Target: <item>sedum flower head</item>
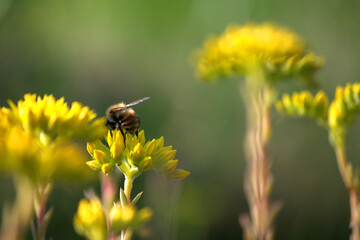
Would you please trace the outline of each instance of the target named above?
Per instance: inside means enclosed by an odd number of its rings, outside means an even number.
[[[61,137],[69,139],[79,139],[94,140],[102,137],[106,130],[104,126],[105,120],[104,118],[94,120],[97,115],[88,107],[76,102],[72,103],[71,107],[68,106],[63,97],[57,100],[51,95],[46,95],[43,97],[37,96],[34,94],[25,94],[24,99],[19,101],[16,105],[13,102],[9,101],[11,108],[11,113],[14,120],[21,124],[25,131],[30,131],[36,133],[42,132],[53,138],[57,137]]]
[[[135,229],[139,228],[150,220],[153,214],[152,210],[149,208],[143,208],[139,210],[137,210],[135,206],[131,205],[126,205],[122,206],[120,203],[116,203],[112,208],[109,215],[110,217],[110,221],[111,229],[116,232],[120,233],[123,230],[128,228]]]
[[[344,145],[347,129],[354,121],[356,115],[360,113],[360,83],[354,83],[352,84],[348,84],[344,87],[338,86],[335,94],[335,98],[329,105],[327,97],[323,91],[318,92],[314,98],[307,90],[300,93],[294,93],[291,97],[287,94],[283,95],[282,100],[277,102],[276,107],[281,112],[291,116],[309,116],[314,118],[324,126],[328,128],[330,133],[330,140],[337,145]]]
[[[84,199],[80,200],[77,211],[74,217],[73,222],[76,232],[80,235],[84,236],[88,239],[93,240],[101,240],[106,239],[107,234],[106,221],[105,215],[103,211],[102,206],[98,198],[95,197],[90,200]]]
[[[338,86],[336,90],[335,97],[329,109],[329,128],[335,128],[340,127],[348,125],[352,123],[355,117],[360,111],[360,83],[355,83],[353,84],[347,84],[345,88]]]
[[[309,91],[303,91],[299,93],[293,93],[292,96],[285,94],[283,95],[282,100],[277,102],[276,105],[277,109],[282,113],[292,116],[306,116],[311,117],[317,120],[321,124],[325,126],[327,125],[328,111],[328,107],[329,103],[328,99],[326,95],[323,91],[319,91],[314,97]]]
[[[229,77],[235,75],[251,75],[260,70],[273,78],[295,75],[299,75],[312,82],[311,77],[315,70],[322,66],[323,60],[315,56],[311,51],[307,50],[303,40],[297,35],[289,30],[269,23],[257,24],[249,23],[243,26],[232,25],[227,28],[223,35],[210,38],[206,41],[202,49],[197,52],[197,75],[202,79],[210,81],[222,77]]]
[[[344,144],[346,132],[349,125],[352,124],[356,116],[356,115],[360,113],[360,83],[354,83],[352,84],[348,84],[344,87],[338,86],[336,90],[335,97],[330,106],[329,111],[328,124],[331,131],[331,136],[333,141],[337,144]]]
[[[63,98],[56,100],[51,96],[37,97],[36,95],[26,94],[24,100],[20,100],[16,105],[9,100],[10,108],[2,108],[0,112],[0,172],[12,174],[22,174],[28,177],[34,182],[43,182],[51,180],[54,177],[60,177],[68,179],[80,179],[90,175],[83,166],[87,158],[81,147],[71,141],[75,138],[93,140],[106,132],[103,119],[94,120],[95,113],[87,107],[84,107],[77,103],[73,103],[71,108],[68,108]]]
[[[87,165],[94,170],[101,170],[108,175],[112,170],[111,166],[116,165],[127,177],[135,177],[139,175],[144,171],[150,170],[152,169],[160,172],[170,179],[180,180],[189,175],[189,172],[181,169],[176,169],[178,161],[174,159],[177,150],[173,150],[171,146],[164,147],[164,141],[163,137],[146,142],[144,132],[143,130],[139,132],[137,137],[127,133],[125,142],[122,135],[118,129],[113,131],[109,131],[105,140],[108,145],[104,145],[101,141],[92,142],[88,142],[88,151],[93,158],[93,160],[87,162]],[[108,167],[104,167],[105,164]]]

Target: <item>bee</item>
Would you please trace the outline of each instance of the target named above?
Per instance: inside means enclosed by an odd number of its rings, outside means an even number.
[[[132,108],[128,108],[130,107],[138,104],[149,99],[151,97],[147,97],[143,98],[128,104],[126,104],[122,102],[118,104],[109,107],[106,111],[106,125],[112,130],[116,129],[120,130],[122,135],[123,135],[125,142],[125,134],[127,133],[134,134],[138,135],[138,133],[140,125],[140,118]]]

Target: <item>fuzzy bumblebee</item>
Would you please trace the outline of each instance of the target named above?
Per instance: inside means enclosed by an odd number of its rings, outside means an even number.
[[[126,104],[122,102],[118,104],[109,107],[106,112],[106,117],[107,119],[106,124],[111,130],[115,130],[116,129],[120,130],[125,140],[125,135],[126,133],[135,134],[137,135],[139,130],[140,124],[140,118],[132,108],[128,108],[130,107],[138,104],[149,99],[151,97],[146,97],[144,98],[143,98],[128,104]]]

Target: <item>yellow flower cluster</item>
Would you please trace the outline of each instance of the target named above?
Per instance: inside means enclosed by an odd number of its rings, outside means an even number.
[[[107,222],[103,207],[100,201],[97,197],[93,197],[91,200],[81,199],[79,203],[78,208],[73,220],[74,227],[77,233],[91,240],[105,240],[108,234],[106,222]],[[136,230],[150,220],[153,214],[152,210],[149,208],[143,208],[139,210],[131,204],[122,206],[120,203],[114,203],[108,215],[111,231],[114,233],[120,233],[123,229],[132,230]]]
[[[360,83],[355,83],[353,84],[347,84],[345,88],[338,86],[336,90],[335,97],[330,106],[329,111],[329,128],[336,128],[346,126],[352,123],[356,115],[356,114],[360,113]]]
[[[96,115],[88,107],[84,107],[78,103],[73,103],[71,108],[68,108],[63,98],[56,100],[51,96],[38,97],[33,94],[25,94],[24,100],[20,100],[16,105],[9,100],[10,108],[2,108],[0,114],[0,172],[15,174],[22,174],[28,177],[34,182],[42,182],[58,176],[69,178],[80,178],[89,174],[83,166],[83,164],[87,159],[80,146],[70,140],[79,139],[93,140],[104,136],[106,129],[104,125],[105,119],[98,119],[93,121]]]
[[[176,150],[173,150],[171,146],[164,147],[164,141],[163,137],[146,142],[144,132],[143,130],[139,132],[138,136],[134,136],[130,134],[126,134],[125,142],[120,130],[115,130],[113,131],[109,131],[106,140],[108,146],[105,146],[101,141],[89,142],[87,146],[88,151],[93,158],[93,160],[87,162],[87,165],[92,169],[97,171],[101,170],[106,174],[111,173],[114,165],[118,166],[121,171],[128,177],[134,178],[140,175],[144,171],[152,169],[156,170],[160,172],[170,179],[179,180],[184,178],[189,175],[189,172],[181,169],[175,169],[179,160],[174,160]]]
[[[338,145],[343,145],[344,143],[348,126],[354,121],[356,115],[360,113],[360,83],[355,83],[351,84],[347,84],[345,88],[340,86],[338,86],[336,90],[335,97],[328,108],[328,99],[323,91],[318,92],[314,98],[307,90],[300,93],[294,93],[291,98],[287,93],[282,98],[282,100],[277,102],[276,107],[281,112],[291,116],[310,116],[316,119],[330,130],[330,138]]]
[[[329,108],[329,119],[328,123],[331,131],[331,137],[334,142],[339,145],[343,145],[345,141],[346,134],[348,126],[354,121],[356,115],[360,113],[360,83],[356,83],[352,84],[347,84],[345,88],[338,86],[336,90],[335,97],[331,104]]]
[[[143,225],[150,220],[153,214],[152,210],[149,208],[143,208],[139,210],[137,210],[135,206],[131,205],[132,204],[123,206],[119,203],[114,204],[114,205],[110,211],[110,221],[111,229],[116,232],[119,233],[123,230],[128,228],[135,229],[136,229]]]
[[[106,239],[107,235],[106,218],[102,208],[101,201],[95,197],[89,201],[85,199],[83,199],[79,202],[78,209],[75,216],[73,220],[75,229],[78,234],[84,236],[88,239],[93,240],[102,240]]]
[[[281,112],[291,116],[307,116],[311,117],[315,119],[320,123],[327,126],[328,111],[328,107],[329,103],[328,99],[326,95],[323,91],[319,91],[314,97],[309,91],[304,91],[299,93],[293,93],[292,96],[285,94],[283,95],[282,100],[277,102],[276,105],[277,109]]]
[[[252,23],[241,26],[232,26],[228,27],[223,35],[217,37],[213,37],[206,41],[203,48],[197,52],[197,72],[199,77],[206,80],[213,80],[219,77],[228,77],[234,75],[251,75],[256,71],[262,70],[273,79],[280,77],[285,77],[295,74],[302,76],[311,82],[311,76],[315,70],[322,66],[323,60],[317,57],[311,52],[307,50],[302,40],[294,33],[289,30],[267,23],[257,25]]]
[[[52,138],[58,137],[70,139],[81,139],[92,140],[101,138],[105,134],[104,119],[100,118],[95,120],[96,114],[86,106],[84,106],[77,102],[73,102],[70,108],[68,106],[63,97],[57,100],[51,95],[46,95],[42,98],[33,94],[26,94],[23,100],[18,101],[17,105],[10,101],[9,101],[12,117],[21,124],[25,131],[31,131],[36,134],[43,133]]]

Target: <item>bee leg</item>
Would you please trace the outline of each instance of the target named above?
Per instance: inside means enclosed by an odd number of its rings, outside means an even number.
[[[126,137],[126,136],[124,132],[121,127],[119,129],[123,137],[124,145],[125,145],[126,141],[125,143],[126,139],[125,141]]]
[[[135,133],[136,137],[138,137],[139,130],[137,129]]]

